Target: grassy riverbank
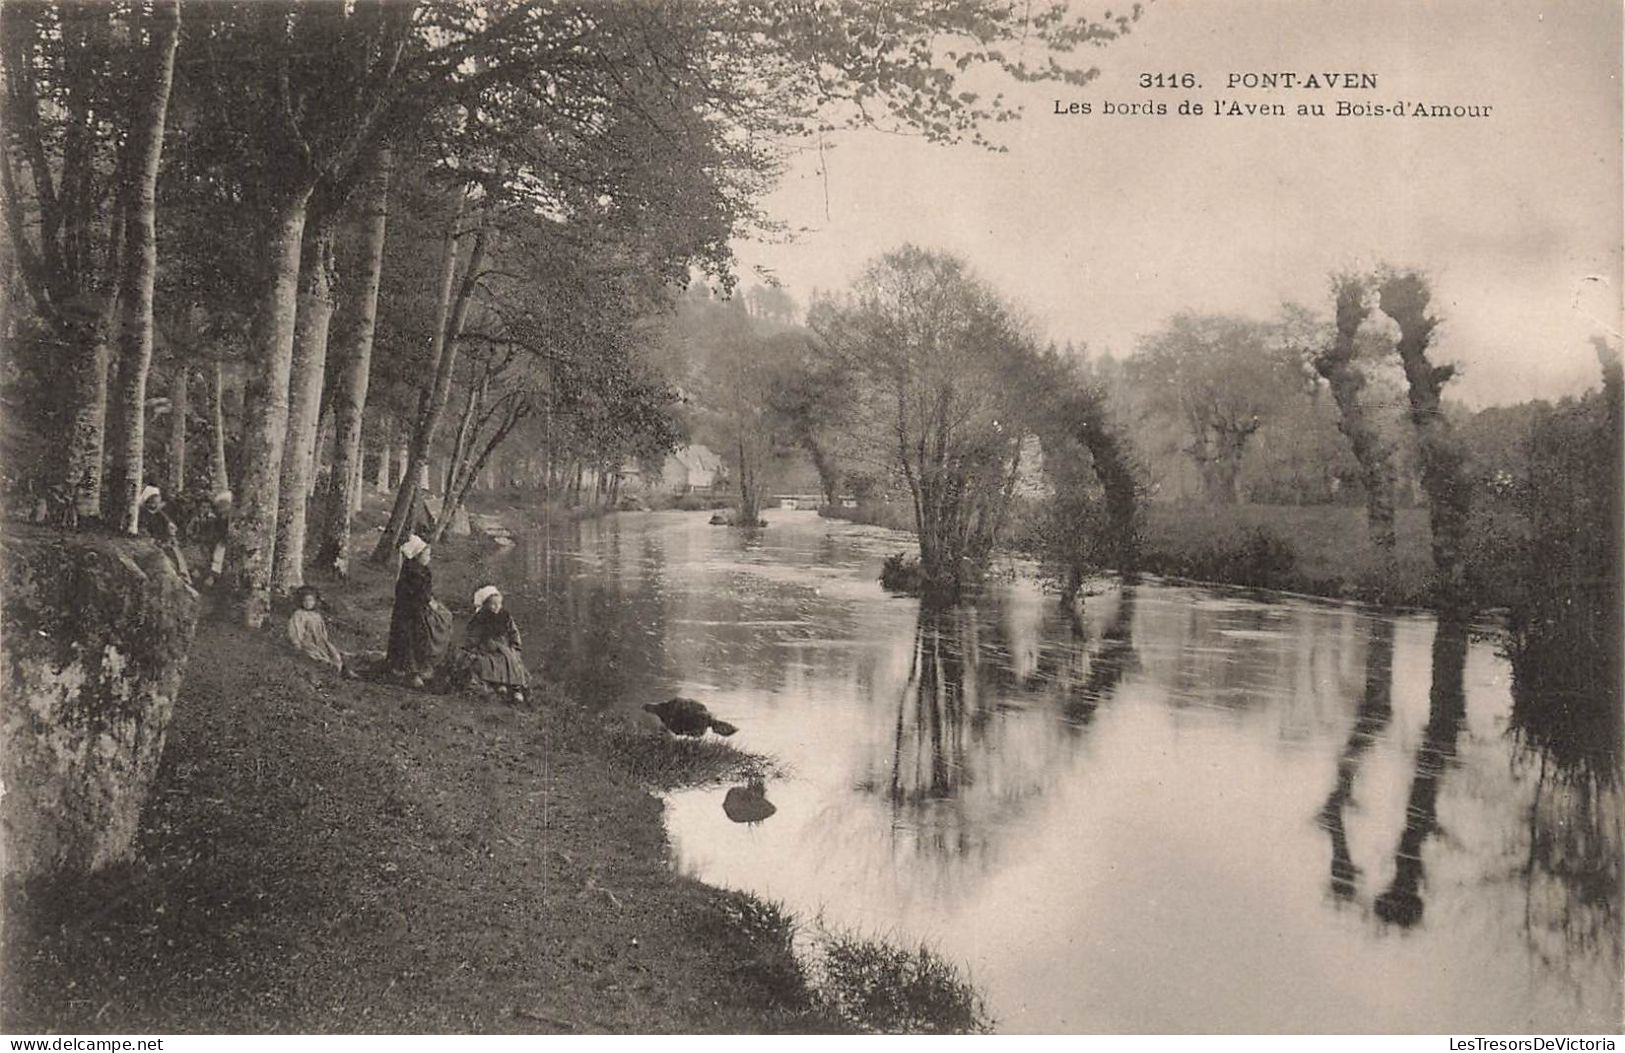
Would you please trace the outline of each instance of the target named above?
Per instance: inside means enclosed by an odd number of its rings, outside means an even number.
[[[0,1027],[9,1032],[704,1032],[841,1031],[902,1026],[909,1016],[854,1013],[851,993],[818,987],[790,951],[793,922],[770,905],[678,876],[670,869],[657,788],[722,776],[758,761],[722,745],[671,741],[652,727],[596,716],[545,688],[530,707],[342,679],[290,655],[278,620],[256,633],[213,615],[199,629],[154,792],[144,812],[136,861],[84,881],[39,882],[6,890]],[[389,570],[362,565],[354,582],[329,590],[330,625],[345,650],[378,649],[385,638],[392,587]],[[463,609],[488,549],[460,540],[437,548],[436,592]]]
[[[1427,515],[1424,508],[1399,509],[1396,519],[1396,546],[1391,556],[1371,544],[1363,509],[1354,506],[1216,505],[1151,502],[1142,509],[1140,525],[1140,570],[1163,576],[1363,601],[1390,607],[1424,607],[1432,603],[1434,584]],[[1520,526],[1508,516],[1476,514],[1469,537],[1469,569],[1476,602],[1482,607],[1506,606],[1514,601],[1514,541]],[[912,512],[904,502],[879,502],[853,509],[829,509],[823,514],[855,522],[912,532]],[[1004,535],[1019,552],[1022,541],[1021,509],[1016,508]]]
[[[1427,606],[1431,594],[1433,569],[1426,510],[1417,508],[1400,509],[1396,517],[1396,544],[1391,556],[1371,543],[1363,510],[1352,506],[1182,505],[1151,503],[1144,510],[1141,535],[1141,566],[1146,571],[1167,576],[1364,601],[1387,606]]]

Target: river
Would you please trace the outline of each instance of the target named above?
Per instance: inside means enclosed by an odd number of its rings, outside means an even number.
[[[1490,631],[1310,599],[1154,582],[1101,582],[1076,620],[1015,571],[972,606],[927,619],[913,600],[885,595],[876,582],[880,560],[911,539],[802,512],[771,510],[764,531],[709,527],[703,513],[630,513],[528,534],[513,555],[524,571],[512,598],[540,664],[584,701],[636,711],[643,702],[688,694],[740,728],[732,743],[776,758],[785,771],[759,787],[707,787],[670,794],[666,814],[675,867],[712,884],[748,890],[837,929],[933,948],[968,971],[1002,1032],[1617,1032],[1621,1019],[1620,802],[1616,748],[1547,718],[1538,698],[1515,705],[1511,671]]]

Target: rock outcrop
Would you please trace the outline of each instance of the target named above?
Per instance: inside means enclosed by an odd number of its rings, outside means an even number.
[[[129,856],[143,803],[155,776],[196,621],[198,598],[151,540],[67,535],[10,524],[0,547],[0,779],[0,871],[9,877],[98,869]]]

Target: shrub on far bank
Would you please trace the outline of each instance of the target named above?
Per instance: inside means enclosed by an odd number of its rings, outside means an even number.
[[[908,500],[890,500],[881,498],[860,501],[856,507],[845,508],[834,505],[826,505],[818,511],[821,516],[849,521],[861,525],[876,526],[914,534],[916,526],[912,506]]]
[[[1154,548],[1145,555],[1144,569],[1169,576],[1273,589],[1288,589],[1301,582],[1296,569],[1297,556],[1294,546],[1269,526],[1258,525],[1245,528],[1235,534],[1207,536],[1195,539],[1187,545]]]
[[[879,580],[884,590],[908,595],[919,595],[922,583],[920,562],[917,556],[904,552],[898,552],[884,558]]]
[[[1358,600],[1390,606],[1426,606],[1430,599],[1433,575],[1425,509],[1401,509],[1396,521],[1397,545],[1392,555],[1371,544],[1362,508],[1338,505],[1301,506],[1180,504],[1152,503],[1144,511],[1140,570],[1173,577]]]
[[[678,495],[667,492],[651,492],[646,497],[647,507],[652,510],[698,511],[719,509],[728,507],[733,503],[731,495],[690,493]]]
[[[1542,684],[1546,694],[1566,705],[1589,705],[1608,715],[1611,734],[1617,738],[1621,650],[1620,534],[1621,530],[1620,380],[1616,363],[1607,373],[1606,390],[1559,403],[1537,420],[1525,444],[1527,475],[1518,485],[1513,499],[1528,521],[1527,533],[1506,546],[1511,555],[1506,576],[1517,590],[1509,619],[1513,668],[1526,682]]]

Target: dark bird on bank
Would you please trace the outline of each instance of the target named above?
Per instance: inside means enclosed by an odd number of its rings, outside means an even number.
[[[643,706],[644,710],[657,716],[668,731],[676,735],[699,738],[709,729],[722,736],[730,736],[738,730],[735,726],[714,718],[703,704],[692,699],[677,697],[661,703],[648,703]]]

